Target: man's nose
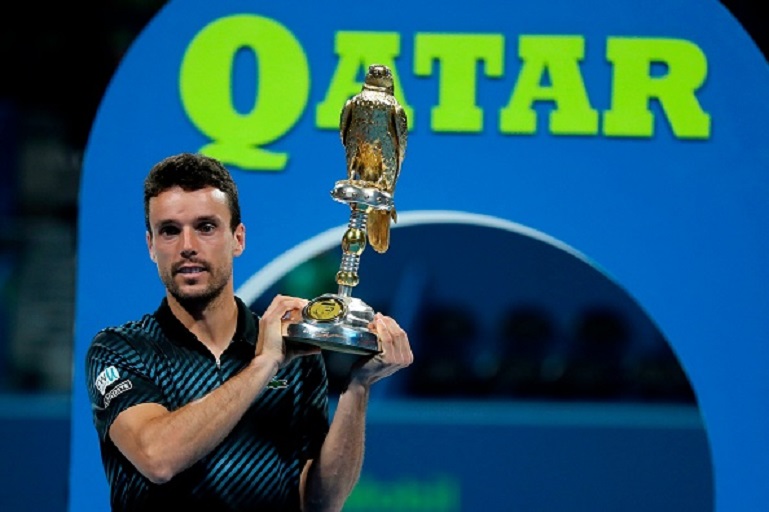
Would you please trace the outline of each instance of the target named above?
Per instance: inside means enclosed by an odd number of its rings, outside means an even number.
[[[181,249],[181,256],[185,258],[189,258],[197,254],[196,243],[193,229],[183,229],[181,239],[182,244]]]

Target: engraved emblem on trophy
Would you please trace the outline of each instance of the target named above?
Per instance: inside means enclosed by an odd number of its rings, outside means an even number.
[[[304,309],[302,321],[288,326],[287,340],[298,342],[309,343],[328,350],[358,354],[372,354],[380,352],[377,335],[368,328],[374,317],[374,310],[362,300],[352,296],[353,289],[359,282],[358,270],[361,256],[368,242],[376,252],[383,253],[389,248],[391,223],[397,220],[394,198],[394,191],[406,150],[408,130],[406,113],[394,96],[392,71],[386,66],[375,64],[369,66],[361,92],[349,99],[342,108],[340,119],[340,137],[345,148],[348,179],[337,181],[331,193],[332,199],[349,205],[350,215],[348,226],[341,240],[343,255],[336,277],[338,288],[337,293],[327,293],[311,300]]]

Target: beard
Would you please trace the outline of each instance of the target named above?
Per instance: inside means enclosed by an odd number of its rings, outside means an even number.
[[[177,281],[178,276],[184,276],[176,266],[161,273],[161,280],[168,291],[182,307],[191,312],[203,310],[222,294],[232,275],[232,270],[230,266],[213,268],[208,264],[201,262],[195,262],[205,268],[204,275],[208,275],[208,282],[203,288],[189,289],[194,283],[188,281],[181,284]]]

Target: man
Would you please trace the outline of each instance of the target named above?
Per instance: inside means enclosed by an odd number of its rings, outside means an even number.
[[[289,511],[340,510],[359,477],[363,459],[365,415],[371,384],[412,363],[413,359],[407,335],[392,318],[377,314],[371,327],[378,335],[382,351],[377,356],[362,358],[352,373],[329,426],[326,375],[319,349],[284,343],[285,326],[300,319],[305,299],[277,295],[259,318],[234,294],[233,259],[245,251],[246,232],[241,220],[236,185],[220,162],[202,155],[184,153],[166,158],[154,166],[145,180],[144,197],[147,247],[167,292],[158,309],[139,320],[102,330],[95,336],[86,356],[86,378],[114,511],[144,511],[177,509],[188,505],[210,511],[251,510]]]

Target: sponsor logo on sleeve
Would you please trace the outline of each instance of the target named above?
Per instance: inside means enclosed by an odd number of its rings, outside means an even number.
[[[101,394],[104,395],[107,387],[118,380],[120,377],[118,370],[115,366],[110,366],[101,372],[96,379],[94,384]]]
[[[105,395],[104,400],[104,407],[107,408],[112,400],[121,394],[131,389],[132,389],[132,382],[129,380],[127,380],[122,382],[117,385]]]

